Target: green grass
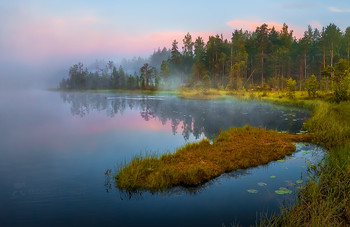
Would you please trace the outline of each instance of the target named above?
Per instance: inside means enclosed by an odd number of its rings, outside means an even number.
[[[319,165],[313,168],[312,180],[307,183],[304,190],[299,193],[298,203],[289,210],[283,210],[281,216],[275,216],[271,221],[260,224],[263,226],[349,226],[350,222],[350,164],[350,145],[346,144],[345,146],[331,149],[330,154],[325,160],[325,163]]]
[[[314,134],[315,138],[314,142],[326,147],[329,151],[323,162],[309,169],[311,178],[307,183],[304,190],[298,192],[298,203],[289,210],[283,210],[281,216],[275,216],[271,221],[262,223],[262,226],[350,226],[350,102],[344,102],[339,104],[331,103],[324,101],[316,101],[314,104],[312,117],[305,123],[305,128]]]
[[[232,94],[228,91],[216,89],[200,90],[193,89],[187,88],[182,88],[177,90],[176,89],[175,93],[178,97],[186,99],[219,99],[226,98],[230,96],[232,96]]]
[[[118,188],[129,191],[148,190],[153,192],[162,190],[176,186],[195,186],[206,182],[226,172],[265,164],[273,160],[278,160],[287,155],[292,154],[295,150],[294,142],[312,141],[313,135],[293,135],[265,129],[248,126],[240,128],[232,128],[227,131],[222,131],[212,144],[206,139],[196,143],[190,143],[179,149],[173,154],[165,154],[160,157],[153,156],[139,157],[134,158],[129,164],[121,166],[119,172],[116,176],[117,184]]]
[[[350,102],[344,102],[339,104],[320,102],[314,109],[312,117],[305,123],[305,128],[312,132],[316,135],[316,142],[330,148],[348,143],[350,138]]]

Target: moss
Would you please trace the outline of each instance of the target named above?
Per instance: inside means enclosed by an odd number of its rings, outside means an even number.
[[[179,149],[173,154],[165,154],[158,158],[152,157],[139,157],[134,159],[126,166],[122,167],[116,177],[117,185],[120,189],[131,191],[140,190],[144,190],[157,191],[176,186],[195,186],[206,182],[226,172],[265,164],[273,160],[278,160],[295,151],[295,146],[293,142],[308,142],[312,140],[313,135],[293,135],[265,129],[245,126],[241,128],[232,128],[227,131],[221,132],[211,145],[207,139],[194,143],[189,144]]]

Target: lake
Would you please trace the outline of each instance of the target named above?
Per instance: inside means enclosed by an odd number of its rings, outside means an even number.
[[[261,214],[274,212],[278,213],[281,206],[287,206],[295,201],[298,188],[303,186],[307,177],[307,166],[322,159],[323,150],[315,145],[298,143],[296,152],[282,160],[272,162],[267,165],[228,173],[197,188],[174,188],[164,192],[152,194],[148,192],[133,194],[119,191],[115,186],[114,174],[119,164],[130,160],[137,155],[151,153],[161,154],[174,151],[184,144],[207,138],[212,139],[222,131],[234,126],[239,127],[247,124],[281,131],[300,132],[303,123],[311,114],[307,111],[295,108],[288,108],[265,103],[240,101],[234,98],[221,100],[187,100],[165,95],[135,95],[108,93],[83,93],[75,92],[67,93],[34,90],[11,92],[0,91],[0,106],[0,226],[220,226],[224,225],[229,226],[234,223],[244,225],[254,224]],[[276,193],[280,187],[287,188],[291,193],[281,195]],[[112,174],[105,175],[106,169],[112,169]]]

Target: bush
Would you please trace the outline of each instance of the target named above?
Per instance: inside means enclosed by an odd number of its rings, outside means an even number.
[[[312,75],[306,82],[306,89],[308,92],[309,97],[316,97],[317,91],[319,87],[319,84],[315,75]]]
[[[342,101],[347,101],[349,98],[347,92],[348,86],[349,88],[349,84],[350,72],[349,74],[350,68],[349,63],[345,60],[344,59],[340,59],[338,63],[335,64],[335,71],[332,75],[333,88],[334,100],[338,103]]]
[[[291,99],[293,99],[295,97],[296,85],[296,81],[291,78],[290,77],[287,81],[287,96]]]

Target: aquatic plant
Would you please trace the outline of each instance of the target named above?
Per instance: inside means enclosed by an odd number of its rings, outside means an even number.
[[[258,190],[254,189],[248,189],[247,192],[253,194],[254,194],[258,193]]]
[[[267,186],[267,184],[263,182],[258,182],[257,184],[260,186]]]
[[[281,195],[288,194],[292,194],[292,191],[284,187],[280,187],[279,190],[275,190],[275,193]]]
[[[262,222],[262,226],[350,226],[350,126],[350,102],[341,102],[340,104],[330,103],[323,101],[313,101],[313,115],[304,125],[307,130],[315,134],[315,142],[328,148],[329,152],[325,159],[318,163],[309,166],[308,172],[309,179],[305,186],[299,187],[298,198],[298,202],[290,209],[286,209],[282,210],[282,214],[271,219],[267,222]]]

